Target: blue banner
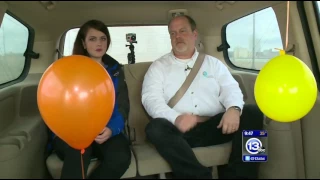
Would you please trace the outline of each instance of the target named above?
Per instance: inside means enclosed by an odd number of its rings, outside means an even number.
[[[266,162],[268,158],[268,156],[266,155],[244,155],[243,158],[243,162]]]
[[[268,135],[268,134],[267,130],[243,130],[242,134],[244,138],[245,137],[267,137]]]

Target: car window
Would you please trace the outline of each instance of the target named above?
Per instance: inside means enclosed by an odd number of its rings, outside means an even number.
[[[29,37],[29,31],[27,27],[16,19],[7,13],[5,13],[0,29],[0,85],[18,79],[22,73],[24,69],[26,61],[24,54],[27,48]]]
[[[280,31],[275,13],[271,7],[268,8],[264,9],[236,20],[228,24],[226,28],[226,40],[230,47],[227,53],[229,61],[235,66],[241,68],[256,70],[261,70],[264,65],[271,59],[276,56],[279,55],[279,51],[274,48],[283,49],[283,46]]]
[[[112,27],[108,27],[110,33],[111,39],[111,43],[109,49],[107,53],[118,61],[123,64],[128,64],[128,54],[132,51],[125,45],[129,45],[126,39],[126,34],[132,33],[136,33],[136,39],[137,43],[133,43],[135,56],[135,62],[144,62],[153,61],[157,59],[165,54],[170,52],[171,48],[170,37],[168,32],[168,28],[165,24],[160,26],[130,26]],[[76,28],[68,31],[66,34],[63,53],[64,57],[72,54],[73,45],[78,32],[80,28]]]

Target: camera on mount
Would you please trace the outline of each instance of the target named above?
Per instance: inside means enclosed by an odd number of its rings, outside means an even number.
[[[134,47],[133,43],[137,43],[136,38],[136,33],[127,33],[126,36],[126,41],[130,43],[129,45],[126,45],[127,48],[128,46],[130,50],[130,54],[129,52],[127,57],[128,59],[128,64],[134,64],[135,62],[135,58]]]
[[[137,43],[136,38],[136,34],[134,33],[128,33],[127,35],[126,33],[126,38],[127,42],[132,43]]]

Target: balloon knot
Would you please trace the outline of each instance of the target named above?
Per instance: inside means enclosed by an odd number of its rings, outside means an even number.
[[[283,49],[275,48],[275,49],[280,51],[279,54],[280,55],[285,55],[286,54],[284,50]]]
[[[84,154],[85,153],[85,149],[81,149],[81,154]]]

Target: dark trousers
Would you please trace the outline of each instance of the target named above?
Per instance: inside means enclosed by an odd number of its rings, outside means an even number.
[[[210,169],[200,164],[192,150],[195,147],[202,147],[221,144],[232,141],[232,152],[231,152],[228,164],[219,168],[219,178],[245,178],[254,179],[258,178],[258,167],[259,163],[247,163],[242,161],[242,130],[261,130],[263,127],[263,114],[256,105],[245,105],[240,120],[239,130],[232,134],[222,134],[222,128],[218,129],[217,127],[221,120],[224,113],[219,114],[206,121],[207,122],[200,123],[195,127],[189,131],[183,134],[172,123],[165,119],[154,119],[150,121],[146,128],[147,139],[153,144],[161,156],[168,162],[172,169],[173,173],[176,178],[196,178],[200,179],[205,178],[212,178],[212,173]],[[219,154],[212,154],[212,156],[219,156]]]
[[[101,162],[99,166],[94,170],[89,178],[92,179],[120,179],[125,172],[128,168],[131,162],[131,151],[129,146],[129,142],[123,134],[119,134],[109,139],[105,142],[101,144],[98,144],[94,141],[85,151],[83,155],[83,163],[84,167],[85,175],[87,175],[87,170],[90,163],[92,157],[97,157]],[[77,150],[71,147],[58,137],[56,137],[53,141],[54,148],[59,158],[64,161],[62,170],[61,179],[82,179],[81,155],[80,150]]]

